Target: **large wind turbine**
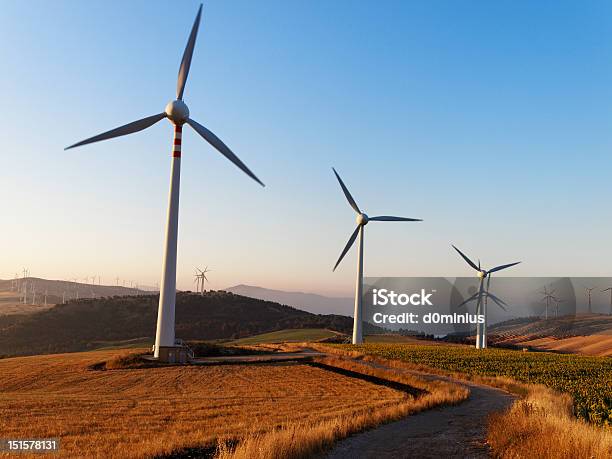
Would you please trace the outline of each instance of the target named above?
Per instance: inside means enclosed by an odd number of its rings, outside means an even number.
[[[357,226],[355,230],[350,237],[346,245],[334,266],[333,271],[335,270],[355,241],[359,234],[358,253],[358,262],[356,284],[354,314],[354,321],[352,341],[353,344],[360,344],[363,342],[362,327],[362,299],[363,277],[363,249],[364,227],[370,221],[423,221],[420,219],[390,216],[384,216],[370,217],[360,210],[350,193],[335,169],[332,169],[342,189],[349,204],[357,214],[356,220]]]
[[[182,127],[186,123],[212,146],[249,176],[263,186],[263,184],[231,150],[213,133],[190,117],[189,109],[183,100],[184,90],[189,72],[202,12],[202,5],[200,5],[182,59],[179,70],[176,94],[176,99],[166,105],[165,111],[130,123],[79,142],[65,149],[71,148],[130,134],[143,130],[166,118],[174,125],[174,136],[171,165],[171,173],[163,263],[154,355],[160,358],[160,349],[165,348],[160,359],[164,360],[175,346],[175,321],[176,275],[178,225]]]
[[[512,263],[498,266],[488,270],[481,268],[479,259],[478,266],[474,263],[456,247],[453,244],[452,246],[466,262],[472,268],[477,271],[477,275],[480,280],[477,301],[476,313],[484,315],[484,324],[477,323],[476,349],[485,348],[487,347],[487,326],[486,305],[485,296],[491,297],[488,293],[490,284],[491,274],[513,266],[519,264],[520,262]],[[487,279],[486,294],[484,290],[484,283],[485,279]]]

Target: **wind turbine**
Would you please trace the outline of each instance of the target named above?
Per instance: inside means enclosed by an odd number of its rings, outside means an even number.
[[[362,327],[362,299],[363,277],[363,250],[364,228],[369,221],[423,221],[420,219],[390,216],[386,216],[368,217],[368,215],[361,211],[337,172],[332,168],[335,175],[349,204],[357,214],[356,220],[357,226],[355,230],[352,234],[337,261],[333,269],[334,272],[359,235],[357,275],[355,296],[354,319],[352,342],[354,344],[360,344],[363,342]]]
[[[612,287],[610,287],[603,290],[601,292],[610,291],[611,296],[610,301],[610,313],[612,316]]]
[[[199,293],[200,291],[200,283],[201,277],[198,271],[198,268],[195,268],[195,273],[194,277],[195,277],[194,283],[196,284],[196,292]]]
[[[480,280],[477,295],[478,300],[477,301],[476,313],[484,315],[484,323],[477,323],[476,349],[485,348],[487,347],[487,319],[486,308],[487,304],[485,298],[490,296],[488,293],[490,284],[491,274],[516,265],[521,262],[516,262],[495,267],[488,270],[482,269],[479,260],[477,265],[474,263],[456,247],[453,244],[452,246],[466,262],[472,268],[477,271],[477,275]],[[485,279],[487,279],[486,294],[484,290],[484,283]]]
[[[204,294],[204,281],[208,281],[207,276],[206,278],[206,273],[211,272],[209,271],[207,265],[204,270],[201,269],[196,267],[195,270],[195,274],[197,286],[196,287],[198,292],[202,295]]]
[[[178,75],[176,95],[176,100],[169,102],[163,112],[138,120],[79,142],[66,148],[71,148],[138,132],[143,130],[166,118],[174,125],[174,136],[171,166],[171,173],[164,254],[162,269],[160,298],[159,303],[154,356],[159,359],[160,353],[160,348],[167,348],[162,359],[167,359],[166,355],[175,347],[175,314],[177,247],[181,151],[182,127],[187,124],[212,146],[254,180],[263,186],[263,184],[231,150],[213,133],[190,117],[189,109],[183,100],[184,91],[189,72],[201,17],[202,5],[200,5],[183,55]]]
[[[560,304],[564,302],[564,300],[557,297],[554,297],[555,305],[555,318],[557,318],[558,317],[559,309]]]
[[[542,292],[544,296],[543,298],[543,302],[544,300],[546,305],[545,308],[545,320],[548,320],[548,310],[550,306],[550,301],[553,300],[558,300],[552,295],[555,291],[554,289],[549,291],[545,285]]]
[[[592,314],[591,292],[596,288],[594,287],[590,288],[586,287],[584,287],[586,292],[587,292],[588,298],[588,312]]]

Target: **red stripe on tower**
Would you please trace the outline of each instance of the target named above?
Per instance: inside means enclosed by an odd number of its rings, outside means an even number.
[[[174,135],[173,150],[173,157],[178,158],[182,157],[181,156],[181,146],[182,130],[182,126],[178,125],[175,125]]]

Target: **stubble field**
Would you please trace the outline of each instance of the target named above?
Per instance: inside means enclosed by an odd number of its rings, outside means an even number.
[[[2,438],[38,438],[61,437],[61,457],[149,457],[191,447],[214,446],[217,439],[244,437],[298,422],[317,422],[354,415],[396,405],[407,398],[405,393],[302,364],[167,367],[107,370],[92,370],[91,366],[99,362],[112,360],[126,351],[99,351],[95,352],[0,359],[0,430]]]

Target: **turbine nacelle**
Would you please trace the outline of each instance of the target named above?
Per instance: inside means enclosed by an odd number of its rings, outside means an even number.
[[[479,270],[477,273],[477,275],[479,279],[483,279],[487,277],[488,273],[486,270]]]
[[[183,100],[178,99],[168,103],[165,109],[165,113],[167,117],[172,123],[176,125],[181,126],[186,123],[189,118],[189,110],[187,106]]]
[[[364,213],[362,212],[357,215],[356,220],[357,225],[361,226],[365,226],[369,221],[369,217]]]
[[[368,224],[369,221],[393,221],[397,222],[402,221],[422,221],[419,219],[415,219],[403,217],[389,216],[388,215],[371,217],[371,218],[365,213],[361,211],[348,189],[334,168],[332,169],[349,204],[356,214],[356,220],[357,226],[356,228],[350,237],[345,247],[332,270],[335,270],[355,241],[360,232],[363,231],[363,227]],[[361,342],[360,339],[357,341]]]

